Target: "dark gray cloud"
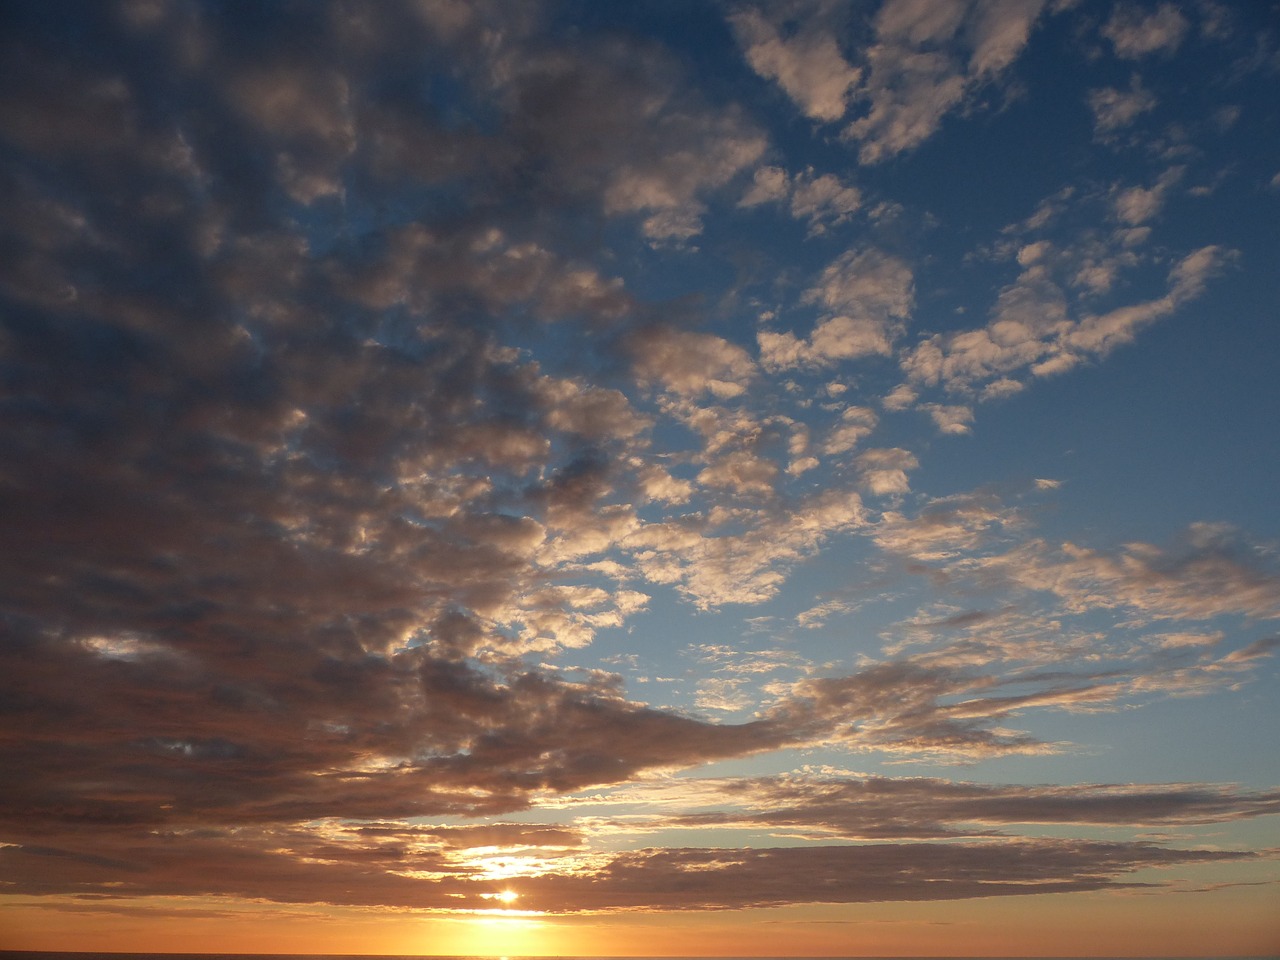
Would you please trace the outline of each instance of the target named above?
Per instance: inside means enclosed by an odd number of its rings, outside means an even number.
[[[122,845],[121,854],[133,858],[119,865],[61,851],[11,846],[0,850],[0,859],[16,894],[110,892],[113,896],[234,895],[278,902],[483,910],[496,892],[516,891],[519,909],[564,913],[633,909],[650,910],[731,909],[808,902],[844,903],[895,900],[942,900],[1155,886],[1151,881],[1133,881],[1126,876],[1141,869],[1254,859],[1246,852],[1170,849],[1146,843],[1007,839],[997,843],[928,843],[728,849],[685,848],[651,849],[595,857],[589,865],[574,862],[530,877],[488,878],[432,854],[393,844],[353,850],[340,844],[306,843],[305,837],[238,833],[227,837],[172,837],[172,844]],[[290,852],[266,849],[266,841],[289,841]],[[52,877],[45,864],[61,866]]]
[[[764,827],[774,832],[855,840],[896,839],[936,839],[959,836],[993,836],[1016,824],[1063,824],[1125,827],[1185,826],[1226,822],[1280,813],[1280,792],[1248,791],[1213,784],[1003,785],[958,782],[925,777],[902,778],[790,776],[704,783],[687,804],[724,805],[723,810],[671,818],[673,822],[687,826]]]

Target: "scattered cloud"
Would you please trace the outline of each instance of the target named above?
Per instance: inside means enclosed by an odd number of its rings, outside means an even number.
[[[750,207],[769,202],[781,202],[789,200],[789,210],[793,218],[808,221],[810,237],[823,234],[830,228],[847,222],[862,205],[862,195],[858,189],[845,183],[833,174],[816,175],[811,168],[791,178],[779,167],[763,166],[755,172],[752,184],[738,204],[743,207]]]
[[[913,0],[888,0],[877,12],[871,25],[875,39],[852,63],[840,45],[842,22],[827,4],[806,4],[797,11],[786,8],[748,8],[730,16],[747,63],[761,76],[778,83],[803,114],[822,123],[851,119],[844,129],[845,136],[858,143],[861,162],[872,165],[917,146],[936,131],[945,115],[966,103],[980,87],[999,77],[1020,55],[1045,4],[1043,0],[983,0],[974,4],[933,5]]]
[[[914,455],[902,448],[868,449],[855,458],[864,489],[877,496],[905,494],[910,490],[907,472],[918,467],[919,463]]]
[[[1088,103],[1095,120],[1095,134],[1105,136],[1131,124],[1141,115],[1154,109],[1158,103],[1157,97],[1142,87],[1140,79],[1136,74],[1131,79],[1129,91],[1113,88],[1102,88],[1089,91]]]
[[[1127,2],[1118,4],[1102,30],[1103,35],[1111,42],[1117,56],[1129,59],[1137,59],[1152,53],[1171,53],[1177,49],[1189,29],[1189,21],[1173,3],[1162,3],[1154,9]]]
[[[827,367],[839,362],[873,354],[889,355],[914,304],[913,275],[905,262],[873,248],[847,251],[824,269],[817,282],[804,295],[804,302],[817,304],[825,315],[804,340],[792,333],[763,330],[757,334],[761,365],[772,371],[802,366]]]
[[[971,395],[980,389],[983,400],[1008,395],[1020,389],[1019,375],[1037,377],[1056,375],[1089,358],[1104,356],[1119,345],[1133,341],[1138,331],[1175,311],[1178,307],[1202,295],[1208,282],[1236,258],[1235,252],[1210,245],[1187,254],[1168,270],[1166,292],[1161,296],[1094,314],[1083,302],[1074,318],[1068,291],[1054,273],[1062,267],[1038,257],[1030,258],[1014,282],[1000,292],[993,310],[993,319],[986,327],[930,337],[902,356],[902,366],[914,388],[941,384],[949,393]],[[1095,293],[1109,290],[1119,269],[1136,261],[1130,253],[1112,250],[1098,259],[1065,256],[1055,263],[1074,269],[1073,285]],[[1167,171],[1153,188],[1132,187],[1115,195],[1116,214],[1127,223],[1139,223],[1155,215],[1164,201],[1164,195],[1182,174],[1180,168]],[[924,404],[944,432],[966,432],[967,418],[955,420],[947,412],[957,408]],[[1114,241],[1123,244],[1128,236],[1122,233]]]
[[[1220,525],[1196,524],[1187,529],[1179,543],[1166,549],[1143,543],[1129,544],[1116,553],[1105,553],[1065,543],[1055,549],[1042,541],[1032,541],[1006,555],[981,562],[983,572],[1005,577],[1023,589],[1048,591],[1056,595],[1069,611],[1126,607],[1137,614],[1154,619],[1206,620],[1226,613],[1264,619],[1280,616],[1280,577],[1268,562],[1268,551],[1240,539],[1236,532]]]
[[[862,71],[846,62],[834,37],[825,31],[821,22],[811,24],[791,37],[783,37],[762,11],[748,8],[732,15],[730,19],[747,61],[759,75],[777,82],[788,96],[806,116],[819,121],[836,121],[844,115],[850,91],[859,83]]]

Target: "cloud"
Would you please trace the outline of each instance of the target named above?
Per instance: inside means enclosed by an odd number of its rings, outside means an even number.
[[[802,339],[792,333],[763,330],[757,334],[761,366],[770,371],[803,366],[823,368],[841,361],[868,355],[888,355],[914,304],[913,275],[906,263],[877,249],[849,250],[825,268],[814,285],[804,295],[805,302],[817,304],[826,315],[814,328],[809,337]]]
[[[744,392],[755,371],[754,364],[744,349],[720,337],[695,332],[656,327],[636,333],[630,343],[638,378],[646,382],[657,382],[676,394],[694,396],[708,392],[720,398],[739,396]]]
[[[606,44],[590,57],[562,55],[523,57],[503,89],[519,136],[537,137],[546,146],[548,169],[565,186],[599,192],[605,214],[641,214],[643,234],[655,241],[684,241],[700,233],[704,206],[700,196],[723,185],[758,159],[765,147],[765,139],[732,107],[716,110],[700,103],[672,81],[679,71],[672,62],[652,50],[640,53],[628,45]],[[638,110],[616,110],[620,101],[641,105]]]
[[[1156,216],[1163,206],[1166,194],[1181,178],[1184,172],[1184,167],[1173,167],[1166,171],[1151,188],[1131,187],[1118,192],[1114,200],[1115,216],[1122,222],[1131,226],[1137,226]]]
[[[847,452],[853,449],[864,439],[873,433],[879,421],[878,416],[869,407],[851,406],[842,410],[839,422],[831,429],[822,447],[822,452],[829,456]]]
[[[1124,887],[1123,874],[1145,867],[1188,862],[1240,859],[1248,854],[1131,848],[1115,844],[1071,844],[1046,841],[1013,844],[1000,847],[974,844],[958,847],[938,844],[792,848],[787,847],[759,850],[676,849],[643,851],[619,855],[596,876],[535,879],[528,883],[530,905],[541,905],[558,895],[582,910],[631,908],[692,909],[733,909],[796,903],[801,888],[818,891],[819,902],[869,902],[886,900],[929,900]],[[1015,860],[1039,866],[1009,869]]]
[[[1188,528],[1179,542],[1168,548],[1135,542],[1112,554],[1065,543],[1056,548],[1036,540],[1006,555],[983,561],[979,566],[987,573],[997,574],[1024,589],[1052,592],[1071,611],[1124,607],[1153,619],[1204,620],[1225,614],[1264,619],[1280,616],[1280,576],[1267,562],[1267,554],[1225,526],[1199,523]]]
[[[903,355],[901,363],[913,386],[942,385],[950,392],[970,395],[981,386],[984,400],[1018,391],[1017,374],[1045,377],[1061,373],[1089,357],[1103,356],[1122,344],[1131,342],[1141,329],[1174,312],[1179,307],[1203,294],[1208,280],[1222,271],[1236,256],[1233,251],[1209,245],[1186,255],[1169,269],[1165,295],[1096,314],[1084,308],[1074,320],[1066,291],[1055,275],[1055,262],[1033,258],[1013,283],[1001,290],[994,307],[992,321],[982,328],[929,337]],[[1132,188],[1118,195],[1116,202],[1120,215],[1131,222],[1144,220],[1158,210],[1164,194],[1182,172],[1176,167],[1150,189]],[[1074,283],[1088,290],[1104,290],[1110,286],[1113,274],[1132,258],[1118,253],[1105,259],[1080,261],[1074,256],[1056,262],[1074,264]],[[947,418],[938,425],[959,432],[967,423]],[[948,408],[923,406],[931,412]]]
[[[810,556],[831,537],[859,528],[866,520],[858,494],[833,488],[804,498],[788,509],[723,514],[722,522],[731,526],[746,525],[742,532],[718,531],[712,521],[701,518],[646,524],[628,537],[624,544],[645,576],[654,582],[672,584],[704,610],[729,603],[759,603],[776,595],[793,565]]]
[[[827,123],[853,118],[844,128],[844,135],[859,144],[859,158],[865,164],[875,164],[919,145],[936,131],[945,115],[970,101],[978,89],[999,77],[1020,55],[1045,4],[1043,0],[981,0],[972,4],[933,4],[916,0],[889,0],[874,14],[872,43],[847,52],[838,41],[845,27],[830,5],[807,4],[797,8],[746,8],[729,16],[746,61],[759,76],[776,81],[806,116]]]
[[[1133,3],[1122,3],[1117,5],[1111,17],[1102,29],[1102,33],[1112,44],[1117,56],[1129,59],[1137,59],[1152,53],[1173,53],[1181,43],[1189,27],[1188,21],[1174,4],[1164,3],[1146,13],[1143,7]]]
[[[736,909],[813,901],[815,889],[820,902],[877,902],[887,900],[932,900],[1152,886],[1151,880],[1136,884],[1126,876],[1139,869],[1252,859],[1254,854],[1206,850],[1182,850],[1141,843],[1035,840],[955,844],[872,844],[731,850],[711,848],[646,849],[603,855],[580,864],[573,856],[511,857],[518,873],[500,878],[456,869],[446,855],[411,833],[381,849],[353,846],[339,833],[328,838],[299,832],[172,838],[181,841],[182,858],[153,845],[136,863],[139,872],[131,876],[86,863],[75,875],[81,893],[109,892],[111,896],[230,896],[286,903],[318,903],[455,910],[482,909],[500,889],[514,890],[521,909],[560,914],[629,910]],[[14,893],[46,893],[57,882],[46,866],[53,859],[20,845],[0,850],[0,870],[19,878]],[[106,887],[105,876],[127,876],[120,887]]]
[[[748,63],[760,76],[776,81],[806,116],[819,121],[834,121],[843,117],[850,90],[858,84],[862,72],[845,61],[834,37],[825,31],[821,22],[812,23],[791,37],[783,37],[765,15],[754,9],[745,9],[730,16],[730,20]]]
[[[863,163],[876,163],[919,145],[936,131],[945,115],[965,102],[979,85],[993,80],[1014,61],[1026,44],[1031,30],[1045,4],[1040,0],[985,0],[972,6],[927,4],[918,0],[889,0],[879,11],[875,19],[876,43],[867,49],[868,79],[858,90],[858,99],[868,101],[867,112],[847,126],[845,134],[861,144],[859,157]]]
[[[625,794],[651,808],[662,825],[683,825],[703,830],[765,828],[775,836],[803,837],[812,841],[936,840],[960,837],[987,837],[1006,834],[1001,828],[1029,824],[1055,824],[1145,827],[1206,825],[1273,815],[1280,811],[1280,795],[1275,791],[1252,791],[1215,784],[1094,784],[1017,786],[956,781],[927,777],[895,778],[806,770],[775,777],[715,780],[680,780],[664,784],[641,784]]]
[[[1142,87],[1139,77],[1135,74],[1131,79],[1130,89],[1126,91],[1114,88],[1102,88],[1089,91],[1088,104],[1094,115],[1096,135],[1103,136],[1130,125],[1142,114],[1153,110],[1158,104],[1157,97]]]
[[[910,490],[907,471],[917,468],[919,464],[915,456],[905,449],[899,448],[867,449],[855,459],[863,486],[871,493],[878,496],[903,494]]]
[[[858,210],[862,202],[861,193],[854,187],[848,186],[832,173],[814,177],[810,171],[803,176],[797,178],[792,196],[791,214],[798,219],[808,219],[812,233],[822,233],[830,226],[835,226],[847,221],[852,214]]]
[[[831,227],[846,223],[862,204],[862,195],[858,189],[845,183],[833,174],[815,175],[812,167],[790,179],[781,168],[770,166],[757,168],[752,185],[738,204],[743,207],[751,207],[770,202],[782,202],[790,198],[789,211],[793,218],[808,221],[810,237],[823,234]]]
[[[1021,522],[1018,514],[990,496],[969,494],[939,499],[928,504],[913,518],[891,510],[884,513],[872,532],[873,539],[882,549],[920,561],[938,560],[973,551],[987,543],[998,529],[1015,527]]]
[[[962,405],[925,404],[920,407],[929,414],[939,432],[948,435],[959,435],[968,434],[971,429],[969,425],[974,419],[973,411],[970,407]],[[1007,382],[1002,380],[998,383]]]

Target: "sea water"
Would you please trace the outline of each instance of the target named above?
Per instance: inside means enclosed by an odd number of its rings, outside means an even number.
[[[517,960],[513,958],[484,955],[461,956],[417,955],[275,954],[180,953],[106,952],[69,952],[0,950],[0,960],[375,960],[483,960]],[[976,957],[968,958],[946,957],[913,957],[908,960],[1122,960],[1122,958],[1020,957]],[[1280,953],[1247,957],[1145,957],[1140,960],[1280,960]],[[668,957],[558,957],[553,960],[707,960],[707,958],[687,957],[682,958]],[[794,957],[751,958],[718,957],[714,960],[802,960]],[[822,960],[906,960],[906,958],[869,957],[827,958]],[[522,957],[518,960],[533,960]]]

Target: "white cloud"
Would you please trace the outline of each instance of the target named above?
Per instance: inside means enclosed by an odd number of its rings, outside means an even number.
[[[1159,103],[1154,95],[1142,87],[1139,77],[1135,74],[1132,78],[1129,91],[1112,88],[1095,89],[1088,92],[1088,104],[1095,117],[1095,132],[1100,135],[1107,134],[1131,124],[1139,116],[1154,109]]]
[[[863,526],[866,514],[857,493],[831,489],[802,500],[785,512],[742,511],[720,514],[724,523],[746,528],[740,532],[717,532],[709,519],[696,518],[640,526],[622,545],[632,554],[639,570],[653,582],[672,584],[703,610],[731,603],[760,604],[776,595],[794,564],[812,555],[828,538]]]
[[[1114,198],[1114,211],[1117,219],[1130,226],[1138,226],[1155,217],[1163,207],[1167,194],[1180,179],[1185,171],[1185,167],[1175,166],[1164,172],[1152,187],[1146,188],[1136,186],[1117,191]]]
[[[920,466],[917,458],[907,450],[900,448],[867,449],[854,460],[864,489],[877,496],[906,494],[910,489],[907,472]]]
[[[830,173],[815,177],[809,172],[796,178],[791,203],[791,213],[795,218],[809,220],[811,233],[822,233],[829,227],[846,222],[861,206],[862,198],[857,188],[849,186]]]
[[[730,19],[748,62],[760,76],[776,81],[806,116],[819,121],[836,121],[844,115],[848,93],[859,81],[862,72],[846,62],[833,36],[828,33],[820,22],[812,23],[788,39],[781,36],[775,26],[759,12],[748,9],[732,15]]]
[[[1055,273],[1066,267],[1071,269],[1070,284],[1092,295],[1109,290],[1120,268],[1139,262],[1131,251],[1089,243],[1080,248],[1056,250],[1048,259],[1040,250],[1014,281],[998,295],[991,321],[985,327],[926,338],[901,356],[900,362],[913,388],[941,384],[947,391],[993,399],[1019,392],[1021,373],[1040,378],[1063,372],[1091,356],[1103,356],[1117,346],[1132,341],[1140,329],[1164,317],[1203,293],[1206,283],[1236,256],[1233,252],[1213,245],[1190,253],[1170,269],[1166,294],[1097,314],[1087,310],[1088,299],[1075,307],[1079,319],[1073,319],[1073,307]],[[1113,203],[1131,219],[1153,215],[1183,170],[1178,166],[1164,173],[1153,188],[1134,188],[1116,193]],[[937,421],[944,430],[964,432],[967,420]],[[1135,228],[1116,233],[1111,239],[1112,245],[1127,245]],[[940,405],[922,405],[938,418]]]
[[[939,3],[932,0],[886,0],[874,18],[874,42],[861,51],[861,64],[850,64],[832,32],[839,19],[831,14],[835,7],[819,4],[744,10],[729,17],[748,63],[759,75],[776,81],[806,116],[829,123],[859,113],[844,129],[845,136],[859,143],[862,163],[875,163],[918,145],[937,129],[943,116],[968,100],[979,86],[1001,75],[1025,48],[1033,25],[1046,5],[1044,0],[976,0],[970,3]]]
[[[857,98],[868,103],[866,113],[847,126],[845,134],[861,143],[860,158],[864,163],[875,163],[918,145],[934,133],[944,116],[965,101],[977,86],[1004,71],[1025,47],[1034,22],[1044,7],[1043,0],[981,0],[971,6],[958,3],[934,3],[927,0],[889,0],[876,15],[876,43],[867,50],[868,72],[866,82],[858,88]]]
[[[806,292],[803,300],[821,305],[829,315],[817,324],[809,338],[801,339],[789,332],[760,331],[757,335],[762,366],[769,371],[803,366],[826,367],[840,361],[874,354],[887,355],[913,305],[913,278],[909,267],[901,260],[874,249],[847,251],[824,270],[817,283]]]
[[[970,407],[963,405],[948,405],[932,403],[920,406],[929,414],[939,432],[948,435],[962,435],[970,433],[974,415]]]
[[[1135,59],[1156,52],[1174,52],[1181,43],[1188,30],[1189,24],[1186,18],[1173,3],[1163,3],[1153,11],[1145,12],[1144,7],[1132,2],[1118,4],[1107,24],[1102,29],[1102,34],[1112,42],[1116,55],[1124,58]]]
[[[1242,539],[1234,530],[1217,524],[1193,524],[1178,543],[1167,549],[1144,543],[1130,543],[1114,553],[1064,543],[1056,547],[1037,539],[1006,554],[973,562],[973,568],[987,575],[996,575],[1021,588],[1054,594],[1068,612],[1123,608],[1156,620],[1203,620],[1230,614],[1263,619],[1280,618],[1280,574],[1269,561],[1266,551]]]
[[[768,202],[783,202],[790,198],[789,210],[793,218],[808,221],[811,236],[824,233],[828,228],[847,222],[862,204],[861,191],[845,183],[833,174],[816,175],[811,167],[791,179],[781,168],[766,166],[757,169],[751,185],[738,204],[743,207],[755,206]]]
[[[1119,345],[1132,341],[1139,329],[1169,314],[1179,306],[1201,295],[1209,279],[1215,276],[1236,257],[1234,252],[1215,246],[1208,246],[1189,254],[1172,267],[1168,275],[1170,290],[1165,296],[1098,315],[1086,315],[1061,338],[1062,350],[1048,359],[1073,357],[1078,350],[1102,356]]]
[[[735,450],[713,459],[697,476],[697,481],[705,486],[731,489],[740,494],[766,495],[772,492],[772,485],[779,469],[772,459],[763,458],[745,450]]]
[[[823,453],[829,456],[849,451],[873,432],[878,422],[878,418],[873,410],[866,407],[854,406],[845,408],[841,414],[840,421],[832,428],[823,445]]]
[[[707,392],[722,398],[742,395],[755,372],[755,365],[745,350],[719,336],[665,328],[653,328],[636,333],[631,342],[636,375],[643,382],[657,383],[676,394],[692,397]]]
[[[750,207],[769,202],[784,200],[788,195],[790,187],[788,175],[780,168],[773,166],[761,166],[754,172],[752,185],[740,201],[739,206]]]
[[[898,411],[909,409],[914,403],[918,397],[918,392],[907,383],[898,385],[887,395],[881,401],[884,408],[890,411]]]
[[[882,549],[919,561],[938,561],[974,552],[991,542],[1001,531],[1018,526],[1022,522],[1017,512],[1003,505],[990,495],[966,494],[931,501],[914,518],[895,511],[886,511],[871,530],[872,539]]]

